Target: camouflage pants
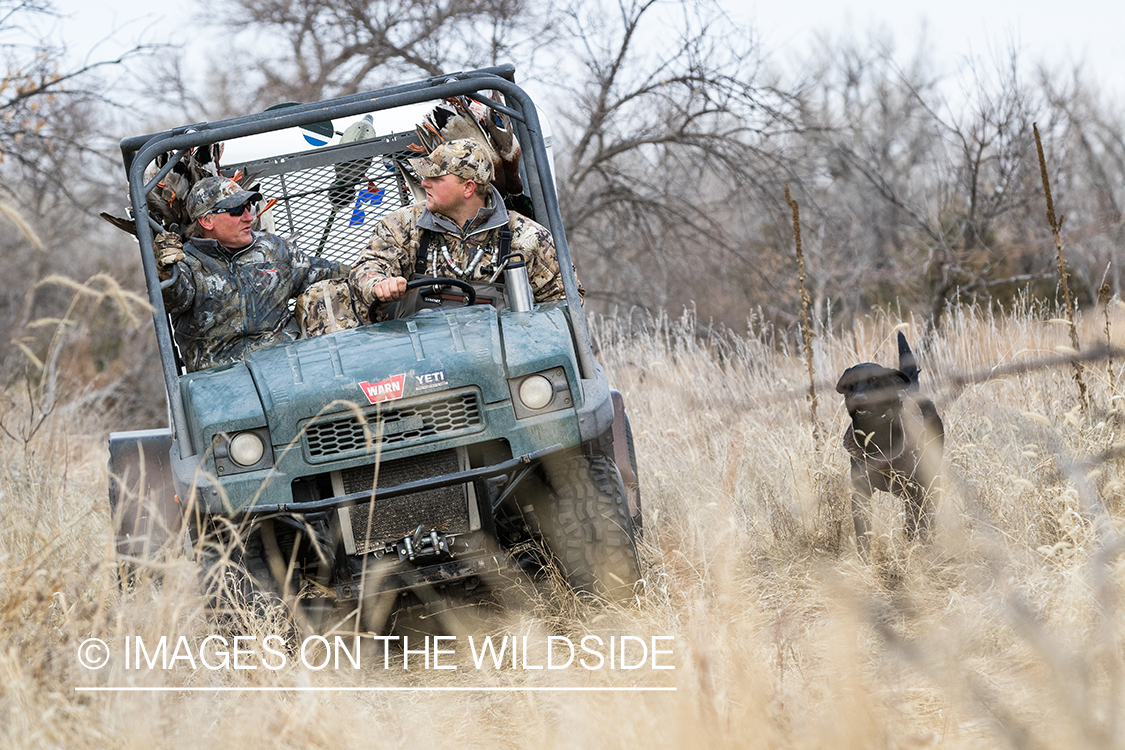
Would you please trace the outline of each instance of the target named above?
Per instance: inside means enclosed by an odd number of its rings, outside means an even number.
[[[303,338],[360,326],[369,322],[365,313],[358,310],[349,285],[346,279],[329,279],[317,282],[304,291],[296,300],[295,314]]]

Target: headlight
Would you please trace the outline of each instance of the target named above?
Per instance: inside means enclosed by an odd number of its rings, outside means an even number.
[[[212,449],[217,475],[227,475],[255,471],[271,467],[274,460],[268,428],[263,427],[227,433],[219,433],[213,436]]]
[[[573,400],[566,372],[563,367],[556,367],[509,380],[509,389],[516,418],[521,419],[573,408]]]
[[[265,448],[261,439],[257,434],[250,432],[241,432],[232,437],[229,448],[231,460],[243,467],[253,466],[263,458]]]
[[[519,387],[518,394],[521,401],[527,408],[535,410],[544,409],[551,401],[554,394],[554,387],[549,380],[541,375],[533,375],[524,379]]]

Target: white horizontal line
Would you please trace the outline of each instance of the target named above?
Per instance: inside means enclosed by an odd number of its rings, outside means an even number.
[[[74,687],[75,692],[673,692],[677,691],[677,687],[385,687],[203,687],[110,687]]]

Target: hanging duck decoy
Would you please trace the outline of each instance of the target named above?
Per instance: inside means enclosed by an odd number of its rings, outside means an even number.
[[[483,122],[494,145],[499,161],[499,165],[495,164],[497,174],[502,174],[502,181],[506,189],[501,191],[504,195],[522,194],[523,188],[519,172],[519,164],[521,156],[521,148],[512,126],[511,120],[507,115],[480,102],[474,100],[470,105],[470,110]],[[495,101],[500,102],[499,92],[493,91],[491,97]]]
[[[225,146],[220,142],[190,149],[157,184],[147,195],[146,200],[150,216],[167,230],[184,231],[192,223],[185,204],[187,193],[198,180],[212,176],[220,176],[220,160]],[[173,156],[172,151],[157,156],[146,168],[144,178],[147,185]],[[118,228],[136,236],[136,227],[134,218],[125,218],[102,212],[101,217]],[[239,172],[231,178],[245,187],[257,177]]]
[[[481,144],[488,152],[494,168],[494,185],[502,196],[506,197],[522,193],[522,182],[519,176],[520,148],[508,117],[478,102],[471,102],[464,97],[453,97],[440,102],[423,119],[415,129],[421,146],[417,150],[423,153],[428,153],[445,141],[469,138]]]

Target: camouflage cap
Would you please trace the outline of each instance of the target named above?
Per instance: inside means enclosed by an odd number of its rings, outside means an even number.
[[[261,200],[263,196],[259,192],[245,190],[233,180],[225,177],[208,177],[198,181],[189,191],[186,201],[186,207],[191,219],[195,220],[218,209],[229,209],[253,200]]]
[[[474,181],[479,184],[490,184],[493,178],[493,164],[488,152],[480,143],[471,139],[457,139],[440,144],[428,156],[409,160],[412,167],[421,177],[435,177],[447,174],[453,174],[465,179]]]

